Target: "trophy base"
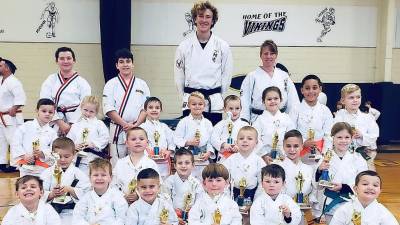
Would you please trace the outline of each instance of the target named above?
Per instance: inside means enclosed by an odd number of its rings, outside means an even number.
[[[71,200],[72,202],[72,198],[69,196],[59,196],[61,197],[54,198],[52,202],[54,203],[61,204],[66,204],[70,202]]]
[[[245,206],[247,205],[243,206],[241,206],[240,205],[239,210],[242,215],[248,215],[249,213],[250,206]]]
[[[330,181],[322,180],[321,179],[318,183],[319,186],[322,187],[329,188],[333,188],[334,186]]]
[[[162,155],[151,155],[151,158],[154,160],[165,160],[166,158]]]
[[[311,209],[311,205],[307,203],[297,203],[297,205],[301,208],[299,209],[304,210]]]

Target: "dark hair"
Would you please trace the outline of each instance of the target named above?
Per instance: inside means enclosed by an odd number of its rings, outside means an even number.
[[[174,164],[176,164],[177,160],[180,156],[186,155],[191,156],[191,162],[194,163],[194,158],[193,153],[189,150],[185,148],[179,148],[179,149],[175,151],[174,156]]]
[[[54,140],[52,146],[52,151],[56,150],[54,149],[71,150],[74,155],[75,153],[75,145],[73,141],[70,138],[66,137],[59,137]]]
[[[262,93],[262,101],[264,104],[266,96],[268,93],[273,91],[278,93],[279,96],[281,101],[282,101],[282,96],[281,92],[279,88],[275,86],[272,86],[265,88],[263,92]]]
[[[55,106],[55,104],[53,100],[45,98],[41,98],[43,99],[39,99],[37,103],[36,109],[38,110],[40,107],[40,106],[47,105]]]
[[[381,187],[382,185],[382,180],[380,176],[377,172],[370,170],[365,170],[367,171],[363,171],[358,174],[357,175],[355,179],[355,186],[356,184],[357,186],[360,181],[362,176],[371,176],[378,177],[380,181]]]
[[[112,166],[109,160],[108,160],[101,158],[96,158],[90,162],[89,165],[89,175],[91,175],[93,171],[94,170],[98,169],[102,169],[104,170],[108,169],[110,176],[112,176]]]
[[[350,135],[353,135],[353,133],[351,125],[346,122],[338,122],[334,124],[331,129],[331,135],[332,137],[338,133],[339,132],[343,130],[344,130],[348,131]]]
[[[369,105],[372,106],[372,102],[368,100],[364,103]]]
[[[14,74],[17,69],[17,68],[13,62],[7,59],[2,58],[0,61],[3,61],[5,64],[9,69],[12,74]]]
[[[131,51],[125,48],[124,48],[117,50],[115,53],[115,63],[118,63],[118,60],[121,59],[131,59],[133,62],[133,55]]]
[[[291,129],[293,130],[290,130],[285,133],[283,141],[288,140],[286,139],[293,137],[298,138],[302,141],[300,142],[303,142],[303,138],[301,132],[295,129]]]
[[[57,49],[55,53],[55,58],[57,63],[59,56],[60,52],[71,52],[71,54],[74,62],[75,61],[76,61],[75,53],[74,52],[71,48],[67,47],[61,47]]]
[[[147,107],[150,102],[158,102],[160,105],[161,111],[162,109],[162,103],[160,99],[156,97],[151,97],[147,98],[144,104],[144,109],[147,110]]]
[[[320,79],[317,75],[310,74],[306,76],[302,79],[301,85],[302,84],[303,87],[305,83],[308,80],[315,80],[317,81],[319,86],[322,87],[322,85],[323,85],[321,80]]]
[[[146,137],[147,140],[148,138],[148,136],[146,130],[142,129],[144,128],[138,127],[135,127],[131,128],[127,130],[126,131],[126,137],[127,139],[132,131],[136,131],[140,130],[138,131],[143,131]]]
[[[268,50],[272,53],[278,54],[278,48],[276,44],[273,40],[265,40],[260,47],[260,57],[264,48],[268,48]]]
[[[229,178],[229,172],[225,166],[219,163],[211,163],[205,167],[202,172],[202,177],[204,181],[207,178],[216,178],[221,177],[225,180],[228,180]]]
[[[196,3],[195,3],[191,10],[191,14],[194,25],[196,26],[195,22],[198,14],[200,13],[198,12],[203,12],[207,9],[209,9],[213,14],[212,23],[211,27],[212,29],[218,20],[218,10],[208,1],[200,1]]]
[[[262,168],[261,174],[262,176],[262,180],[263,180],[265,176],[270,176],[273,178],[282,178],[283,183],[285,180],[285,172],[283,168],[279,165],[275,164],[270,164],[272,165],[268,165]]]
[[[18,191],[21,185],[22,185],[27,182],[31,180],[34,180],[38,182],[40,190],[43,190],[43,180],[41,179],[37,176],[30,175],[27,175],[23,176],[17,179],[15,184],[15,188],[17,188],[14,190]]]
[[[224,100],[224,107],[226,107],[228,103],[228,102],[233,101],[238,101],[240,102],[240,106],[241,108],[241,104],[240,100],[241,101],[239,96],[235,95],[228,95]]]
[[[138,183],[141,179],[159,179],[159,173],[155,170],[152,168],[147,168],[142,170],[138,173],[137,178]]]

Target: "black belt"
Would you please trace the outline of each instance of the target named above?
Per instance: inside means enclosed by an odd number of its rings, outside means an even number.
[[[63,204],[51,202],[51,206],[54,208],[57,213],[61,213],[63,209],[74,209],[75,205],[75,203],[72,199],[71,201],[65,204]],[[71,187],[76,187],[79,181],[78,179],[74,179],[72,183],[71,182]],[[65,196],[69,196],[69,192],[68,194]]]
[[[184,93],[188,93],[189,94],[193,92],[197,91],[204,95],[204,97],[208,100],[209,104],[209,112],[211,112],[211,103],[210,96],[214,94],[221,93],[223,88],[219,87],[211,89],[199,89],[188,87],[184,87]]]
[[[264,110],[254,109],[256,108],[251,108],[251,111],[253,114],[260,115],[264,112]]]
[[[88,148],[83,149],[84,152],[86,152],[94,154],[99,157],[103,158],[104,159],[109,159],[110,157],[109,155],[102,150],[103,151],[95,151],[94,149]],[[75,164],[76,167],[79,167],[80,163],[81,163],[82,157],[78,155]]]
[[[252,202],[253,200],[254,202],[254,198],[257,188],[256,186],[255,188],[251,189],[245,189],[244,194],[244,198],[250,198]],[[238,195],[239,197],[240,191],[240,189],[235,187],[233,187],[233,191],[234,199],[236,199]]]

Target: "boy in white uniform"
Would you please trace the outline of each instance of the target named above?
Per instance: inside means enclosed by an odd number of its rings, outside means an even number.
[[[355,224],[356,220],[355,219],[356,215],[359,215],[358,224],[368,225],[369,224],[373,225],[377,224],[382,225],[397,225],[399,224],[396,219],[390,211],[383,205],[376,200],[381,192],[381,177],[374,171],[368,170],[362,172],[357,175],[355,183],[354,190],[357,194],[351,202],[347,202],[336,211],[331,221],[330,225],[338,225]]]
[[[216,150],[220,152],[218,158],[220,163],[221,162],[228,158],[231,155],[239,150],[236,144],[236,138],[239,130],[243,127],[248,125],[248,123],[240,118],[241,105],[239,97],[234,95],[228,95],[224,100],[224,110],[227,115],[227,118],[217,123],[214,128],[211,137],[211,143]]]
[[[112,177],[112,167],[109,161],[101,158],[95,158],[89,165],[90,181],[94,189],[85,194],[85,195],[77,204],[74,210],[72,224],[77,225],[91,225],[95,224],[104,225],[124,225],[128,205],[124,198],[122,193],[117,189],[114,188],[110,185]]]
[[[222,112],[223,106],[222,95],[228,90],[231,80],[233,65],[232,55],[228,44],[223,40],[218,37],[211,31],[218,19],[218,10],[209,2],[200,1],[195,3],[191,11],[192,18],[196,27],[196,32],[183,41],[176,50],[174,72],[176,85],[179,93],[183,100],[183,116],[189,115],[188,104],[188,99],[191,92],[198,91],[204,95],[207,101],[205,117],[215,124],[222,119]]]
[[[299,98],[293,82],[287,73],[276,67],[276,60],[278,53],[278,46],[271,40],[267,40],[260,46],[260,56],[263,65],[259,67],[254,71],[249,73],[242,82],[241,89],[241,100],[243,109],[241,113],[241,117],[252,123],[256,120],[257,116],[262,114],[264,109],[262,91],[271,86],[275,86],[279,88],[282,94],[281,101],[279,107],[281,111],[289,113],[293,109],[299,104]]]
[[[125,225],[178,225],[178,219],[174,209],[170,201],[157,196],[160,190],[160,175],[154,169],[150,168],[146,168],[138,173],[137,178],[137,190],[140,196],[139,200],[133,203],[128,209],[126,218]]]
[[[139,199],[135,190],[137,182],[136,178],[138,173],[142,170],[146,168],[152,168],[158,171],[158,167],[156,163],[145,154],[146,148],[148,148],[148,140],[147,135],[144,129],[139,127],[135,127],[128,130],[126,134],[126,147],[129,151],[129,155],[123,158],[118,160],[114,168],[113,186],[117,188],[122,191],[127,202],[130,204]]]
[[[11,144],[13,135],[17,127],[23,123],[23,119],[21,107],[25,105],[26,99],[25,93],[22,84],[14,75],[16,67],[11,61],[4,59],[0,59],[0,127],[0,170],[7,172],[8,170],[13,171],[13,168],[7,167],[8,161],[7,156],[8,150],[8,146]],[[13,161],[9,164],[13,166]]]
[[[98,157],[108,158],[107,153],[103,150],[108,146],[109,134],[108,129],[104,123],[96,117],[98,113],[100,106],[99,99],[95,96],[86,96],[82,101],[81,106],[80,106],[82,114],[80,118],[76,123],[72,124],[71,128],[67,136],[73,140],[75,144],[77,150],[79,151],[76,158],[75,166],[82,170],[85,174],[89,175],[89,162]]]
[[[299,225],[301,218],[301,214],[299,206],[295,203],[291,197],[283,193],[283,188],[285,181],[285,173],[284,169],[280,166],[275,164],[271,164],[263,168],[261,173],[262,179],[262,185],[265,192],[258,196],[254,202],[250,210],[250,223],[253,225],[264,225],[267,220],[271,224],[288,224]]]
[[[84,195],[84,194],[90,190],[90,185],[88,177],[72,163],[75,155],[75,146],[71,139],[64,137],[56,139],[53,144],[53,152],[59,156],[56,164],[43,171],[40,177],[43,181],[44,194],[43,199],[45,202],[49,202],[60,215],[61,219],[63,225],[67,225],[71,224],[72,215],[75,205]]]
[[[319,77],[311,74],[303,78],[301,92],[303,95],[303,101],[293,110],[289,114],[295,125],[297,130],[300,131],[304,139],[303,148],[300,153],[300,156],[303,157],[303,162],[311,165],[316,164],[316,160],[321,158],[321,153],[332,148],[330,133],[333,122],[333,117],[328,107],[322,104],[318,101],[318,97],[322,90],[322,83]],[[311,153],[313,158],[309,158]]]
[[[53,117],[55,110],[54,102],[49,99],[40,99],[37,103],[37,116],[34,120],[25,122],[24,124],[18,127],[14,134],[14,135],[11,147],[11,155],[12,159],[19,167],[21,177],[28,174],[33,175],[40,176],[40,173],[46,168],[52,165],[53,161],[51,155],[51,148],[53,141],[57,138],[57,134],[55,130],[49,126],[49,124]]]
[[[217,163],[213,163],[206,166],[202,172],[203,185],[205,192],[195,203],[189,212],[189,219],[188,224],[193,225],[207,225],[211,224],[228,225],[242,225],[242,218],[237,203],[232,200],[228,195],[224,193],[225,188],[229,185],[229,171],[221,164]]]
[[[334,119],[334,122],[345,122],[349,123],[354,131],[353,134],[353,141],[350,150],[360,152],[361,155],[367,160],[369,169],[375,170],[374,159],[377,153],[376,151],[377,147],[376,145],[376,141],[379,136],[379,128],[376,122],[374,117],[368,114],[361,112],[359,108],[361,104],[361,90],[358,85],[352,84],[346,84],[341,90],[341,101],[345,108],[338,111]]]
[[[150,91],[145,81],[135,76],[133,69],[133,55],[128,49],[121,49],[116,52],[116,67],[120,73],[117,76],[108,81],[105,85],[103,92],[103,111],[105,115],[111,119],[110,130],[110,146],[111,162],[113,167],[119,158],[124,158],[128,153],[124,145],[125,141],[125,131],[131,128],[139,126],[144,120],[145,122],[146,114],[142,107],[145,101],[150,95]]]
[[[61,134],[66,135],[70,128],[71,124],[76,122],[76,120],[80,117],[79,106],[83,98],[91,94],[91,87],[87,81],[75,71],[73,67],[76,61],[75,54],[71,48],[67,47],[59,47],[55,53],[55,58],[56,62],[59,67],[59,72],[49,75],[47,79],[42,84],[40,92],[40,98],[46,98],[51,99],[55,102],[57,114],[54,118],[54,120],[58,127]]]
[[[54,209],[49,205],[40,200],[43,194],[43,181],[39,177],[30,175],[26,175],[17,179],[16,184],[16,194],[20,201],[21,202],[9,209],[7,213],[2,220],[2,225],[13,225],[17,224],[22,225],[61,225],[60,217]]]

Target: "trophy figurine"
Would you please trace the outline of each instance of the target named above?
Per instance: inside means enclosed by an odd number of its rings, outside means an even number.
[[[214,223],[220,225],[221,221],[221,217],[222,217],[220,210],[217,208],[213,214],[213,219]]]
[[[197,155],[201,154],[201,151],[199,147],[197,146],[193,146],[193,155],[195,156],[199,156]],[[201,138],[201,134],[199,129],[196,129],[195,134],[195,136],[194,136],[196,140],[200,140]]]
[[[228,135],[229,135],[227,139],[227,144],[233,144],[232,132],[233,130],[233,125],[232,121],[229,121],[227,127],[228,131]]]
[[[184,203],[182,213],[182,220],[186,222],[187,222],[188,218],[188,214],[190,207],[190,205],[192,201],[192,195],[191,193],[187,193],[184,198]]]
[[[312,141],[314,141],[315,135],[315,131],[311,128],[309,128],[307,132],[308,139]],[[316,147],[314,146],[313,145],[310,149],[310,154],[308,158],[311,159],[315,159],[316,157]]]
[[[275,160],[278,158],[278,151],[277,147],[278,147],[279,136],[277,132],[275,132],[272,138],[272,144],[271,153],[271,157],[274,161]]]
[[[160,150],[159,143],[160,135],[158,131],[155,131],[153,135],[155,143],[154,149],[153,147],[154,156],[158,158],[160,156],[159,153],[160,155]]]
[[[298,205],[299,205],[300,209],[308,209],[312,207],[307,203],[306,197],[305,197],[303,192],[302,191],[305,180],[302,173],[299,171],[298,175],[295,177],[296,181],[296,187],[297,191],[295,200]]]
[[[88,128],[84,128],[82,132],[82,142],[83,144],[87,144],[88,140],[89,133],[89,129]]]
[[[160,219],[160,223],[167,223],[169,218],[169,213],[167,209],[165,208],[163,208],[160,213],[159,218]]]
[[[329,170],[325,169],[327,170],[322,170],[322,173],[319,180],[319,186],[326,187],[330,188],[334,186],[330,181],[331,180],[329,174]],[[323,159],[324,161],[329,163],[329,162],[333,156],[333,152],[332,151],[328,149],[328,150],[325,154]]]
[[[132,179],[128,185],[128,190],[130,194],[134,193],[136,189],[137,185],[137,181],[134,177],[134,179]]]
[[[244,193],[247,186],[247,184],[246,177],[245,179],[244,177],[240,179],[239,184],[239,194],[237,198],[237,203],[239,207],[243,207],[244,205]]]
[[[40,149],[40,140],[38,139],[32,142],[32,148],[33,152],[41,150]],[[28,165],[35,165],[35,162],[37,159],[37,157],[35,157],[35,161],[31,163]]]
[[[78,157],[84,157],[88,155],[87,152],[84,151],[84,149],[88,147],[89,128],[84,128],[81,135],[81,141],[82,139],[81,145],[81,149],[78,149],[78,155],[79,153]]]
[[[363,224],[361,222],[361,213],[357,211],[353,210],[352,216],[351,220],[354,225],[359,225]]]
[[[56,163],[53,173],[53,177],[55,178],[57,186],[60,186],[61,185],[62,173],[63,173],[61,168]],[[55,201],[56,199],[57,203],[64,203],[65,201],[65,197],[67,196],[63,195],[65,196],[60,196],[54,199]]]

